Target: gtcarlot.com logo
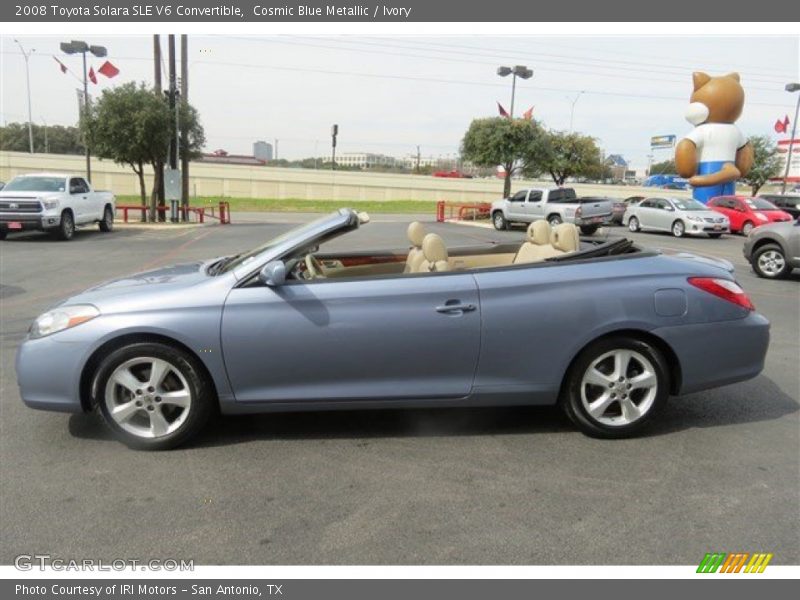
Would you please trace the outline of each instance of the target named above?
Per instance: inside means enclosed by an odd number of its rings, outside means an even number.
[[[698,573],[763,573],[769,563],[773,557],[773,553],[740,553],[706,553],[704,558],[700,563],[696,571]]]

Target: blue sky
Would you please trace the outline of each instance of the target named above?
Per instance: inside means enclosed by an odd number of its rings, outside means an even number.
[[[263,36],[190,36],[190,99],[200,110],[211,151],[220,147],[234,153],[250,153],[253,141],[279,139],[280,157],[295,158],[328,153],[330,124],[340,124],[338,152],[367,151],[403,156],[421,147],[422,155],[454,155],[471,118],[496,115],[497,100],[509,109],[511,81],[495,75],[496,66],[523,64],[535,70],[533,79],[518,82],[515,113],[535,105],[534,116],[552,129],[569,130],[571,108],[575,98],[573,129],[596,137],[606,153],[622,154],[636,166],[646,166],[650,135],[685,134],[691,127],[682,117],[691,89],[691,71],[703,70],[713,75],[739,71],[747,94],[747,104],[739,124],[746,135],[771,134],[775,119],[793,115],[795,97],[782,90],[786,82],[800,79],[798,37],[652,37],[603,37],[535,36],[533,23],[531,36]],[[34,121],[70,125],[77,120],[76,79],[60,72],[53,54],[79,74],[80,59],[59,54],[60,38],[19,36],[26,49],[36,48],[30,62]],[[152,81],[152,36],[73,36],[108,47],[110,60],[122,71],[114,80],[103,79],[89,91],[96,95],[103,89],[130,80]],[[27,120],[24,61],[11,35],[1,37],[2,122]],[[661,150],[654,159],[667,158],[669,153]],[[167,36],[161,36],[165,58]]]

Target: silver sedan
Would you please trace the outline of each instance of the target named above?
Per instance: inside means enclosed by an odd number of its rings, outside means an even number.
[[[709,210],[705,205],[693,199],[673,198],[646,198],[637,205],[629,206],[625,215],[626,223],[631,232],[641,231],[662,231],[669,232],[676,237],[691,235],[707,234],[710,238],[719,238],[722,234],[730,232],[730,224],[728,218],[717,212]]]

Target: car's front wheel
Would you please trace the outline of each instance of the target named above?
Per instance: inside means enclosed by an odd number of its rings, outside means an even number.
[[[587,435],[605,438],[622,438],[635,434],[649,422],[667,399],[669,391],[669,379],[667,366],[661,353],[653,346],[641,340],[627,337],[611,337],[594,342],[580,354],[567,375],[561,403],[570,419]]]
[[[754,227],[754,224],[750,221],[746,221],[742,226],[741,231],[742,235],[747,236],[749,236],[752,231]]]
[[[509,225],[502,212],[498,211],[494,213],[492,218],[493,224],[496,230],[500,231],[509,229]]]
[[[671,228],[673,236],[678,238],[682,237],[685,233],[685,225],[682,220],[677,220],[672,224],[672,228]]]
[[[752,266],[754,270],[759,277],[770,279],[779,279],[784,277],[791,271],[785,257],[782,248],[776,244],[767,244],[757,249],[753,255],[751,261]]]
[[[105,358],[98,369],[96,383],[96,401],[102,417],[117,439],[134,449],[147,450],[161,450],[173,448],[188,441],[199,433],[205,425],[215,404],[212,388],[196,358],[179,349],[162,343],[132,343],[115,351]]]
[[[631,232],[638,232],[640,228],[639,222],[637,218],[633,216],[628,220],[628,227]]]
[[[59,226],[55,229],[55,234],[58,239],[65,241],[72,239],[75,231],[75,224],[73,215],[71,210],[64,210],[61,215]]]

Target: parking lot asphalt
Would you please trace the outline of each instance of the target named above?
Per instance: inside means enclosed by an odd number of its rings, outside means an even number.
[[[693,251],[732,260],[740,283],[772,325],[772,340],[764,373],[751,381],[670,400],[659,420],[642,438],[614,441],[593,440],[577,432],[556,408],[396,410],[227,417],[212,425],[195,445],[166,453],[134,452],[113,441],[95,415],[67,415],[29,410],[20,401],[13,368],[14,354],[32,318],[62,298],[111,277],[171,263],[232,253],[258,244],[309,215],[258,215],[233,225],[174,230],[79,231],[72,242],[56,242],[40,234],[13,235],[0,244],[2,327],[0,342],[0,447],[2,466],[0,563],[9,564],[17,554],[43,553],[62,558],[182,558],[205,564],[696,564],[710,551],[772,552],[774,564],[800,564],[800,376],[800,272],[784,282],[757,279],[741,255],[742,238],[684,239],[612,229],[610,235],[627,235],[647,246]],[[374,216],[372,223],[330,245],[337,248],[404,247],[407,216]],[[522,241],[524,233],[429,223],[452,246],[497,239]]]

